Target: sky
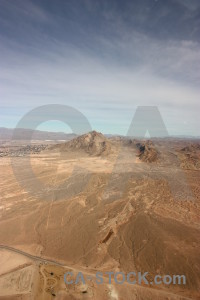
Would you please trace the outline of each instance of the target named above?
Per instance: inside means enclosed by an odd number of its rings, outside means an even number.
[[[43,105],[59,104],[70,106],[78,110],[87,118],[93,129],[105,133],[126,135],[137,108],[141,106],[154,106],[158,107],[169,135],[186,135],[199,136],[200,120],[199,116],[200,102],[200,0],[99,0],[8,0],[0,0],[0,127],[14,128],[23,116],[31,110]],[[41,124],[38,128],[42,130],[71,132],[71,127],[59,121],[49,121]]]

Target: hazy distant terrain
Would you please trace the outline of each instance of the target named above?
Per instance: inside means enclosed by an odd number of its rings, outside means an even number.
[[[48,145],[36,153],[29,151],[22,156],[10,155],[0,157],[1,173],[0,242],[1,261],[0,286],[0,299],[100,299],[116,299],[120,300],[135,299],[199,299],[200,281],[200,186],[200,141],[173,139],[140,140],[116,137],[107,138],[102,134],[95,131],[60,144]],[[96,271],[122,271],[126,273],[133,271],[149,272],[150,279],[157,274],[184,274],[188,280],[186,285],[152,286],[124,284],[120,285],[110,284],[97,285],[94,281],[87,281],[87,285],[65,285],[64,274],[67,270],[71,270],[76,274],[81,270],[85,276],[94,276]],[[27,155],[31,156],[32,169],[42,185],[43,189],[33,186],[36,180],[24,166]],[[20,165],[21,175],[21,185],[14,176],[11,164]],[[27,189],[23,187],[26,181]]]
[[[43,141],[48,140],[69,140],[75,137],[75,134],[66,134],[62,132],[52,132],[36,130],[26,129],[20,128],[16,129],[12,129],[0,127],[0,139],[1,141],[6,140],[11,140],[13,136],[14,131],[17,132],[18,138],[18,139],[23,141],[28,140],[29,140],[30,135],[32,136],[32,140],[39,140]]]

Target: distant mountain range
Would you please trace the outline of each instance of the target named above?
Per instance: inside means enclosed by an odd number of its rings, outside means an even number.
[[[18,131],[18,135],[20,140],[28,140],[31,132],[32,134],[32,140],[54,140],[52,141],[60,140],[64,140],[68,141],[78,136],[77,135],[73,133],[55,132],[44,131],[19,128]],[[2,127],[0,127],[0,140],[11,140],[13,135],[14,129]],[[164,137],[164,139],[177,139],[200,139],[200,137],[198,136],[175,135],[174,136]],[[135,137],[111,134],[104,134],[105,137],[110,138],[117,138],[115,137],[122,138],[133,138]],[[143,137],[137,137],[137,139],[146,139]],[[149,139],[154,139],[157,137],[152,137]]]
[[[52,132],[36,130],[26,129],[20,128],[16,130],[18,131],[18,136],[20,140],[28,140],[31,132],[32,136],[32,139],[35,140],[67,140],[65,141],[70,140],[77,136],[76,135],[72,133],[66,134],[68,133],[58,132]],[[14,129],[4,128],[5,127],[0,127],[0,140],[11,140],[13,135]]]

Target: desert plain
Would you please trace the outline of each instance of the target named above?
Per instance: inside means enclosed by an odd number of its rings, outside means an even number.
[[[200,299],[200,149],[200,141],[193,139],[165,138],[139,139],[116,137],[106,138],[103,134],[93,131],[66,142],[49,144],[39,141],[37,146],[17,145],[13,147],[1,143],[0,171],[0,188],[1,192],[0,213],[0,299],[21,300],[79,299],[120,300],[138,299],[143,300],[167,300]],[[110,283],[105,275],[103,284],[99,285],[94,280],[96,272],[107,272],[147,272],[150,280],[157,274],[184,274],[187,280],[185,285],[160,285],[130,284],[126,282],[122,284]],[[86,279],[85,283],[67,285],[64,280],[65,272],[73,272],[74,279],[80,271]]]

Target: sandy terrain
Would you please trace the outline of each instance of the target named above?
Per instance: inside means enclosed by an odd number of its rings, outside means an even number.
[[[0,299],[17,299],[18,295],[20,294],[22,298],[20,299],[32,299],[35,292],[34,290],[37,285],[38,267],[34,265],[33,261],[25,256],[17,254],[17,253],[3,249],[0,249],[0,261],[1,265],[0,280]]]
[[[101,143],[102,136],[97,138],[101,148],[93,148],[98,155],[90,153],[77,142],[78,149],[72,149],[74,144],[53,147],[31,156],[32,174],[27,167],[27,157],[0,157],[1,172],[0,239],[1,262],[0,281],[0,299],[112,299],[124,300],[129,299],[200,299],[200,197],[199,147],[197,142],[177,140],[155,140],[150,143],[134,141],[109,140],[109,148]],[[80,270],[87,276],[94,276],[96,271],[122,271],[126,273],[133,271],[149,272],[149,279],[158,274],[184,274],[187,279],[187,285],[165,285],[153,286],[107,283],[98,286],[94,280],[87,280],[86,285],[66,285],[64,281],[64,273],[71,269],[75,276]],[[20,180],[13,175],[12,165],[19,166]],[[39,180],[37,187],[35,179]],[[141,145],[147,147],[140,149]]]

